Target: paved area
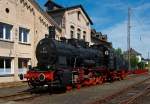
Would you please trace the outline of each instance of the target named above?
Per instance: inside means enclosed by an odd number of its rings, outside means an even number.
[[[27,83],[25,82],[10,82],[6,83],[0,83],[0,97],[3,96],[10,95],[20,92],[27,90],[29,88]]]
[[[3,96],[5,96],[15,94],[20,92],[25,91],[28,89],[28,86],[20,86],[16,87],[13,87],[9,88],[11,87],[7,88],[0,88],[0,97]]]
[[[5,104],[37,104],[90,104],[101,99],[118,92],[119,91],[123,90],[123,89],[135,84],[144,80],[148,78],[150,78],[150,75],[143,75],[141,76],[133,77],[129,77],[126,79],[121,81],[117,81],[112,83],[106,83],[102,85],[95,86],[79,89],[81,90],[73,90],[73,91],[61,94],[55,94],[51,95],[47,94],[41,96],[28,101],[16,102],[6,102]],[[0,95],[1,94],[5,92],[3,89],[0,89]],[[18,88],[19,90],[26,89],[25,87],[23,88]],[[15,92],[12,88],[10,91]]]
[[[12,82],[0,83],[0,88],[7,88],[19,86],[27,86],[27,83],[22,81],[17,81],[19,82]]]

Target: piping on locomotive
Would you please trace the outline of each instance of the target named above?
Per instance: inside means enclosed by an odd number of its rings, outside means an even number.
[[[36,48],[36,57],[38,62],[36,67],[30,68],[25,75],[20,75],[20,79],[26,78],[28,82],[29,85],[34,87],[47,85],[50,87],[60,87],[64,88],[75,87],[79,88],[82,86],[88,86],[98,84],[100,84],[106,81],[112,81],[118,79],[122,79],[126,76],[125,72],[127,68],[127,65],[125,60],[119,56],[116,55],[111,45],[112,44],[95,44],[89,47],[89,43],[82,40],[74,39],[67,39],[63,38],[62,37],[60,41],[56,40],[55,39],[55,27],[51,26],[50,28],[49,26],[49,35],[46,35],[44,39],[40,40]]]

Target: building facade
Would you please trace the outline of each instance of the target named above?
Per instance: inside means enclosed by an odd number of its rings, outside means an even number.
[[[136,51],[135,49],[131,48],[129,49],[131,50],[125,51],[124,54],[124,58],[128,60],[128,55],[129,51],[130,51],[130,57],[134,56],[133,57],[135,56],[138,60],[138,62],[139,64],[142,60],[142,54]]]
[[[61,27],[62,31],[61,37],[64,37],[68,39],[72,38],[81,39],[82,39],[90,43],[91,43],[91,25],[93,24],[90,18],[84,9],[81,5],[77,5],[69,7],[63,7],[50,0],[48,0],[46,4],[45,5],[47,13],[55,20],[60,27]]]
[[[0,0],[0,54],[0,83],[3,82],[18,81],[19,79],[18,74],[22,73],[26,73],[28,65],[36,66],[37,62],[35,55],[35,52],[36,46],[39,41],[40,40],[45,37],[45,34],[48,34],[48,27],[51,26],[55,26],[56,28],[56,34],[55,38],[58,40],[62,37],[69,39],[71,38],[82,39],[90,43],[91,43],[91,25],[93,24],[91,20],[86,12],[82,6],[80,5],[69,7],[63,7],[49,0],[48,1],[45,6],[46,7],[46,11],[45,11],[37,4],[35,0]]]
[[[30,65],[35,66],[36,64],[35,52],[35,48],[39,40],[45,37],[45,34],[48,34],[48,27],[54,25],[56,28],[56,37],[58,40],[61,33],[61,30],[58,25],[47,13],[43,11],[40,7],[35,1],[36,0],[0,0],[0,51],[0,82],[16,81],[19,80],[18,75],[20,73],[25,73],[27,69],[27,66]]]
[[[107,35],[104,35],[100,32],[98,32],[94,29],[92,29],[91,32],[91,44],[107,44],[111,46],[112,46],[112,43],[110,42],[108,42]]]

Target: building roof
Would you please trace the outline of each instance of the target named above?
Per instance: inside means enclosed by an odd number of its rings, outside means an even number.
[[[49,2],[50,3],[59,8],[64,8],[64,7],[56,3],[51,0],[48,0],[46,4],[43,6],[48,6]]]
[[[133,55],[142,55],[142,54],[136,51],[134,50],[136,49],[130,48],[130,54]],[[129,50],[127,51],[125,51],[124,54],[128,54]]]
[[[81,9],[84,13],[92,26],[93,24],[93,23],[89,16],[85,10],[82,5],[76,5],[74,6],[61,8],[54,10],[50,10],[46,12],[51,13],[55,13],[59,12],[66,11],[78,8],[82,8]]]
[[[92,29],[91,32],[91,38],[94,42],[95,39],[96,41],[99,40],[103,41],[107,41],[107,35],[106,34],[104,35],[103,36],[102,32],[98,32],[94,29]]]
[[[51,16],[46,13],[39,5],[35,0],[28,0],[31,4],[35,6],[35,7],[47,20],[53,24],[51,25],[54,25],[60,32],[61,30],[61,29],[57,23],[53,20]]]
[[[91,29],[91,33],[94,33],[92,34],[96,33],[96,29]]]
[[[142,58],[142,60],[146,61],[150,61],[150,59],[146,59]]]

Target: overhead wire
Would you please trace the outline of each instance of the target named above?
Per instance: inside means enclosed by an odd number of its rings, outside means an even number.
[[[139,32],[145,31],[144,30],[144,23],[145,23],[141,17],[140,20],[138,16],[137,18],[137,14],[136,16],[135,12],[132,13],[134,17],[135,18],[137,23],[140,24],[137,26],[141,28],[140,29],[141,31]],[[145,38],[143,38],[145,34],[141,34],[140,32],[139,38],[140,43],[141,41],[141,45],[144,44],[144,40],[143,39]],[[136,10],[136,8],[133,8],[133,10]],[[148,53],[149,53],[149,52],[148,51]]]

